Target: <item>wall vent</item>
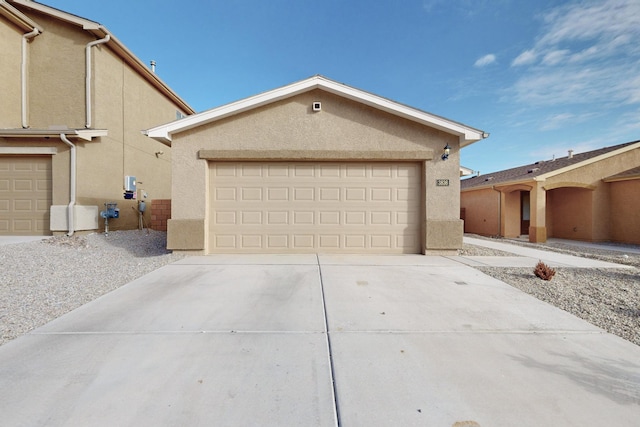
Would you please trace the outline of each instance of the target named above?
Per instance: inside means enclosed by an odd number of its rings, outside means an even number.
[[[312,109],[314,112],[318,112],[322,110],[321,102],[316,101],[312,103]]]

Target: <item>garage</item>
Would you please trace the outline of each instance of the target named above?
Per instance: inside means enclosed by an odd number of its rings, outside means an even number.
[[[0,235],[46,235],[49,230],[49,212],[52,200],[52,190],[51,157],[26,156],[22,157],[14,156],[0,157]]]
[[[209,248],[212,253],[254,253],[258,252],[293,253],[419,253],[421,248],[420,233],[420,175],[421,167],[420,163],[400,162],[396,163],[376,162],[210,162],[210,209]]]
[[[463,223],[459,216],[459,149],[488,136],[484,132],[459,123],[320,76],[313,77],[146,130],[146,135],[172,147],[172,210],[167,225],[167,249],[193,254],[254,253],[447,254],[453,254],[462,247]]]

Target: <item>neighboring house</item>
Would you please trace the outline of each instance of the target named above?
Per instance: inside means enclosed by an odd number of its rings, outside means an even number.
[[[597,242],[606,241],[640,244],[640,140],[578,154],[571,153],[564,157],[461,180],[461,209],[464,214],[465,232],[486,235],[509,237],[528,235],[531,242],[545,242],[548,237]]]
[[[139,222],[137,200],[123,200],[124,176],[137,176],[140,198],[145,194],[154,199],[169,199],[171,188],[171,151],[167,145],[144,137],[142,130],[195,112],[106,29],[98,23],[29,0],[0,0],[0,139],[0,235],[45,235],[103,228],[99,212],[106,202],[118,202],[121,217],[108,222],[111,229],[136,228]]]
[[[288,252],[293,253],[337,252],[346,253],[429,253],[455,250],[462,246],[463,227],[459,216],[459,149],[487,136],[484,132],[315,75],[305,80],[148,130],[148,136],[172,146],[173,158],[172,218],[168,224],[168,249],[206,253]],[[447,159],[443,159],[445,146],[451,149]]]

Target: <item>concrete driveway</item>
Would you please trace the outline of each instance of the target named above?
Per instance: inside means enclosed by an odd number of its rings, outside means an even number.
[[[452,257],[398,256],[213,256],[188,258],[155,271],[0,348],[0,412],[3,425],[180,426],[555,426],[636,426],[640,417],[640,348],[485,275]]]

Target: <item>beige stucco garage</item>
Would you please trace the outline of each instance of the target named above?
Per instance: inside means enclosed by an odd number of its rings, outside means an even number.
[[[450,251],[461,248],[463,228],[459,215],[459,149],[487,136],[483,131],[338,83],[321,76],[314,77],[146,131],[147,135],[172,146],[172,218],[168,224],[168,249],[202,253],[317,253],[424,253]],[[445,145],[450,148],[448,158],[443,158]]]

